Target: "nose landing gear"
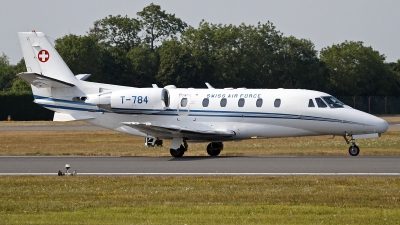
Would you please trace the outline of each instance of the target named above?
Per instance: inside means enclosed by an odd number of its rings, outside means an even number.
[[[349,154],[352,156],[356,156],[358,155],[360,151],[358,146],[354,144],[355,145],[353,145],[349,147]]]
[[[347,144],[351,143],[349,142],[351,141],[352,145],[349,148],[349,154],[352,156],[357,156],[360,152],[360,150],[358,146],[356,145],[355,140],[351,135],[351,139],[350,141],[347,138],[345,134],[343,137]]]

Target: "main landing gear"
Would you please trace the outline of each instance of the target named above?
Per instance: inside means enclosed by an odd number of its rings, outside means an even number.
[[[212,142],[208,144],[207,149],[207,153],[211,156],[218,156],[223,149],[223,143],[221,142]]]
[[[350,141],[348,140],[346,136],[345,135],[343,136],[347,144],[349,144],[350,142],[351,141],[351,145],[352,144],[349,148],[349,154],[352,156],[357,156],[360,152],[360,150],[358,146],[356,145],[355,140],[355,138],[354,140],[352,136],[351,139]]]
[[[176,157],[182,157],[187,150],[188,148],[188,146],[185,140],[183,143],[184,144],[181,144],[179,148],[176,149],[172,149],[171,147],[170,152],[171,156]]]
[[[176,157],[182,157],[187,150],[188,149],[188,145],[185,139],[181,138],[175,138],[177,139],[173,139],[171,144],[170,151],[171,156]],[[211,156],[218,156],[223,149],[223,143],[221,142],[212,142],[208,144],[207,149],[207,153]]]

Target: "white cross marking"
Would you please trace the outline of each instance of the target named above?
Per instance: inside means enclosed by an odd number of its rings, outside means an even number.
[[[49,56],[47,53],[46,55],[46,51],[42,50],[40,53],[39,57],[41,60],[39,61],[45,62]]]

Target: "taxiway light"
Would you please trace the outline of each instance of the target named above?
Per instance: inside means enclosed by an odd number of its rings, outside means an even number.
[[[66,175],[68,175],[68,171],[70,167],[71,168],[70,164],[66,164],[65,166],[66,170]]]

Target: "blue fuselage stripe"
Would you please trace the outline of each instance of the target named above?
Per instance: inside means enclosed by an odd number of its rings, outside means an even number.
[[[122,110],[116,114],[139,114],[132,111],[142,111],[144,112],[149,111],[149,112],[153,111],[154,113],[147,115],[164,116],[179,116],[179,113],[183,113],[185,115],[195,117],[202,117],[225,118],[242,118],[265,119],[283,119],[298,120],[319,121],[341,123],[351,124],[366,125],[360,123],[329,118],[288,114],[275,113],[257,112],[231,111],[203,110],[189,110],[167,109],[163,111],[158,110],[140,109],[134,109],[114,108],[117,110]],[[47,108],[72,110],[79,111],[104,112],[108,112],[104,110],[94,109],[92,107],[97,105],[95,105],[82,102],[77,102],[59,99],[55,99],[51,98],[34,95],[34,99],[48,100],[49,103],[53,102],[58,103],[57,105],[49,104],[37,103],[40,105]],[[60,103],[76,105],[81,107],[65,106],[59,105]]]

